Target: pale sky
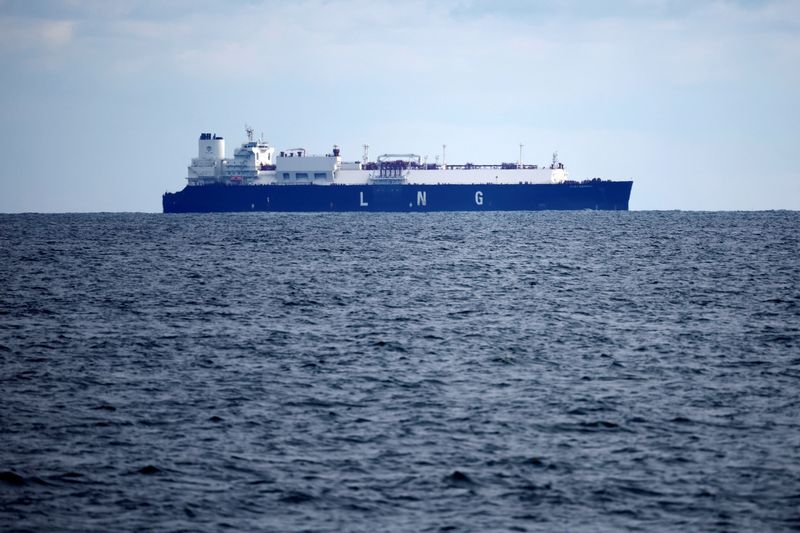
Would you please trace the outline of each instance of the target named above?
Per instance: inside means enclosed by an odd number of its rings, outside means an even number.
[[[383,153],[418,153],[432,160],[446,143],[448,163],[516,162],[523,142],[525,162],[544,164],[557,149],[572,178],[634,179],[630,209],[732,210],[737,209],[800,209],[800,0],[625,0],[606,2],[567,0],[440,0],[434,1],[328,0],[271,1],[243,0],[0,0],[0,125],[0,212],[161,211],[161,193],[181,189],[201,131],[225,136],[228,156],[243,139],[245,122],[279,149],[300,146],[322,154],[338,143],[346,160],[359,160],[365,143],[373,157]]]

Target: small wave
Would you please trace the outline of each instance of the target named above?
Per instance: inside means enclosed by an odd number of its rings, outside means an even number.
[[[450,474],[446,476],[444,480],[448,484],[456,486],[474,485],[472,478],[463,472],[458,470],[455,470]]]
[[[288,491],[279,497],[279,501],[283,503],[292,504],[302,504],[316,500],[314,496],[308,493],[300,491]]]
[[[0,481],[9,485],[16,486],[21,486],[26,483],[24,478],[20,475],[15,472],[11,471],[2,471],[0,474]]]

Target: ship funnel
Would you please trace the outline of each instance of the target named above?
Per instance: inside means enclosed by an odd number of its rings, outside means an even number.
[[[224,138],[211,133],[202,133],[198,142],[198,158],[203,159],[220,160],[224,158],[225,149]]]

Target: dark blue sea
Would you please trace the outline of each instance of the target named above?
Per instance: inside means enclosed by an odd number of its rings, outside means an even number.
[[[156,215],[150,214],[0,215],[0,531],[422,531],[787,531],[800,529],[800,213],[534,212],[529,213]]]

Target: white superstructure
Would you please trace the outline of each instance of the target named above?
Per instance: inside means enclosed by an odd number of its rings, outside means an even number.
[[[468,163],[463,165],[429,164],[415,154],[387,154],[380,156],[376,162],[367,161],[366,153],[363,161],[342,161],[339,148],[335,145],[331,153],[323,155],[309,155],[304,148],[294,148],[280,151],[276,157],[274,148],[263,140],[253,141],[252,128],[246,128],[248,140],[235,150],[233,158],[224,158],[224,139],[215,134],[202,133],[198,142],[198,157],[193,159],[188,169],[188,184],[197,186],[215,183],[232,184],[310,184],[409,184],[508,184],[531,183],[560,183],[568,180],[567,172],[554,153],[552,164],[547,167],[523,164],[520,144],[520,160],[516,163],[481,165]]]

